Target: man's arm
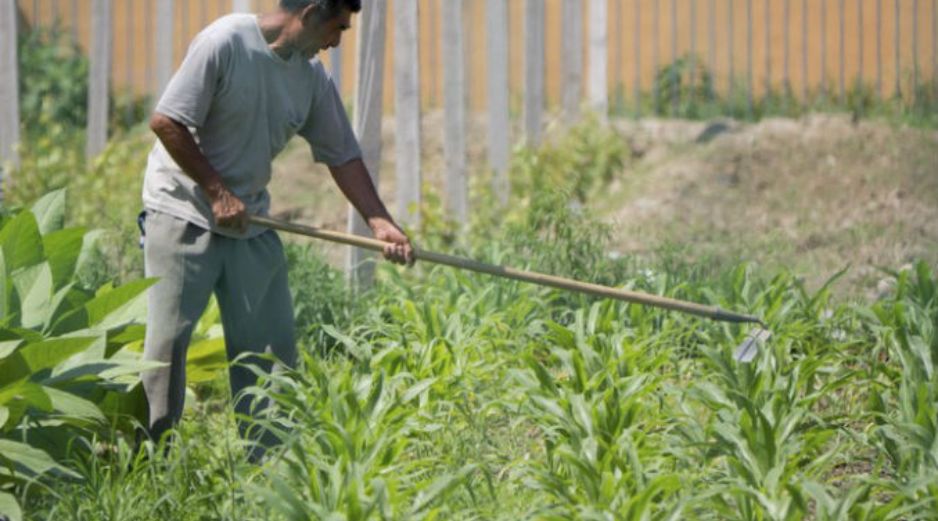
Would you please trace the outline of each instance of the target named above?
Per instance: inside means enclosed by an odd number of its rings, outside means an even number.
[[[225,187],[219,174],[212,166],[199,148],[194,138],[186,126],[161,113],[154,113],[150,122],[150,128],[158,137],[170,155],[183,171],[196,182],[207,195],[211,203],[213,215],[218,226],[234,228],[242,231],[246,230],[248,223],[246,208],[242,201]]]
[[[378,195],[364,162],[359,158],[350,161],[340,166],[330,166],[329,169],[336,183],[342,192],[349,201],[363,217],[373,232],[376,239],[391,243],[384,249],[384,258],[400,264],[406,263],[410,265],[414,263],[413,249],[409,239],[395,223]]]

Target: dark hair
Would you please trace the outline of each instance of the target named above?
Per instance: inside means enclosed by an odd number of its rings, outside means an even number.
[[[361,10],[361,0],[280,0],[279,3],[281,9],[291,12],[296,12],[313,4],[325,12],[327,19],[338,14],[340,8],[346,8],[351,12],[356,13]]]

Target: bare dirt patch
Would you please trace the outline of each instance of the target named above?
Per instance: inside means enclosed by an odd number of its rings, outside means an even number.
[[[624,253],[641,254],[666,248],[683,249],[700,262],[725,263],[752,261],[773,270],[790,269],[814,287],[844,266],[851,266],[845,287],[848,291],[875,292],[881,266],[895,269],[918,258],[938,266],[938,132],[891,126],[885,123],[864,121],[854,125],[847,116],[814,115],[801,120],[769,119],[755,124],[655,121],[619,124],[622,132],[641,156],[625,173],[606,209],[616,225],[616,245]],[[723,127],[718,133],[709,131],[715,124]]]
[[[754,124],[733,121],[621,120],[611,122],[633,150],[633,162],[587,206],[597,215],[614,224],[613,250],[619,254],[643,256],[666,250],[718,269],[741,262],[754,262],[770,272],[788,268],[814,288],[844,266],[851,266],[840,288],[847,293],[873,295],[883,290],[881,266],[895,269],[920,258],[938,267],[938,131],[895,126],[881,121],[851,122],[849,115],[814,115],[801,119],[768,119]],[[276,215],[340,230],[346,227],[347,205],[324,168],[313,163],[306,144],[296,139],[275,163],[271,189]],[[424,185],[440,194],[443,166],[441,112],[425,114],[422,124]],[[384,124],[380,193],[395,214],[394,123],[391,117]],[[469,172],[478,172],[486,168],[486,117],[477,114],[469,123]],[[341,265],[345,249],[328,244],[316,243],[334,264]],[[557,137],[561,131],[552,123],[547,134]]]

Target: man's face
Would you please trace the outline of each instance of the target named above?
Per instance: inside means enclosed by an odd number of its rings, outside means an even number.
[[[351,13],[347,8],[340,8],[338,13],[334,16],[324,19],[324,14],[318,7],[310,6],[301,13],[301,20],[302,28],[298,40],[298,46],[301,52],[308,58],[312,58],[321,50],[339,46],[343,31],[350,29]]]

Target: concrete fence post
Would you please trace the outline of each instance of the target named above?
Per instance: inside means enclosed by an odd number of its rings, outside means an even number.
[[[590,106],[602,119],[606,118],[608,110],[607,65],[608,42],[607,27],[607,0],[589,0],[589,48],[588,91]]]
[[[19,127],[18,78],[17,39],[17,7],[15,2],[1,2],[0,7],[0,201],[3,201],[3,191],[4,183],[10,182],[10,175],[8,167],[18,168],[19,162],[16,146],[20,139]]]
[[[419,70],[418,5],[416,1],[399,0],[394,3],[395,35],[394,73],[395,79],[395,114],[396,132],[397,215],[403,224],[414,226],[419,225],[422,180],[420,151],[421,141],[420,81]]]
[[[487,0],[486,10],[487,28],[488,83],[487,87],[489,124],[489,165],[494,173],[493,188],[501,204],[506,206],[510,193],[510,186],[508,175],[511,143],[509,113],[509,13],[507,0]]]
[[[545,7],[544,0],[525,0],[524,23],[524,100],[523,115],[525,142],[530,146],[540,145],[544,100],[545,52]]]
[[[86,140],[86,158],[91,160],[103,151],[107,143],[109,91],[110,75],[112,60],[113,34],[112,15],[113,8],[112,0],[94,0],[92,4],[92,38],[90,58],[87,131]]]
[[[466,107],[465,65],[463,23],[463,0],[448,0],[441,12],[441,47],[443,59],[444,101],[444,153],[445,171],[444,184],[446,207],[453,219],[465,224],[468,214],[468,186],[466,176],[465,113]]]
[[[360,144],[365,164],[376,187],[378,186],[381,151],[381,133],[383,86],[387,3],[383,0],[377,0],[369,4],[367,9],[361,11],[357,45],[359,56],[354,111],[354,128]],[[372,285],[375,264],[374,259],[367,251],[352,247],[348,256],[348,271],[351,284],[358,290],[366,289]],[[367,224],[354,208],[350,207],[348,214],[348,228],[351,233],[367,236],[372,234]]]

